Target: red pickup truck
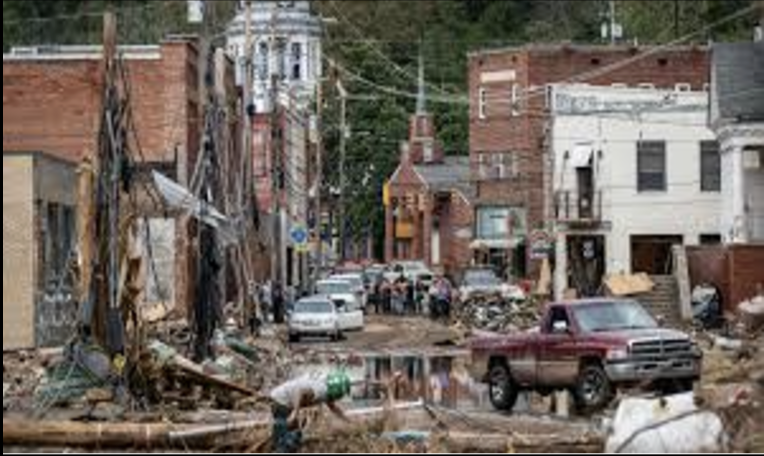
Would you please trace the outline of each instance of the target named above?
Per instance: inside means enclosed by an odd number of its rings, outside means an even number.
[[[658,386],[675,390],[690,390],[701,374],[702,352],[687,334],[674,330],[662,328],[637,301],[623,299],[596,299],[550,304],[547,309],[539,330],[515,335],[477,339],[470,342],[472,375],[488,385],[491,403],[496,409],[508,411],[513,408],[520,392],[533,391],[546,395],[562,389],[572,393],[577,410],[583,413],[593,412],[606,407],[613,399],[618,388],[625,386]]]

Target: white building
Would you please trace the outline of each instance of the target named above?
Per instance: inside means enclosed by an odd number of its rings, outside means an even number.
[[[717,44],[712,49],[710,122],[719,139],[722,152],[723,187],[722,232],[726,244],[764,243],[764,42],[751,43]]]
[[[271,95],[274,81],[278,82],[280,101],[284,104],[290,98],[298,101],[300,105],[306,106],[312,98],[322,73],[321,19],[311,13],[310,1],[252,1],[251,29],[253,44],[254,85],[253,89],[254,105],[258,114],[271,112],[272,108]],[[241,85],[244,80],[243,73],[246,42],[246,10],[242,8],[229,26],[227,33],[229,54],[236,58],[239,63],[238,67],[237,82]]]
[[[660,275],[670,273],[671,246],[675,244],[692,245],[721,242],[721,208],[722,204],[719,148],[714,134],[707,126],[708,95],[704,93],[647,89],[562,85],[550,88],[549,102],[552,113],[550,141],[553,176],[552,181],[557,229],[555,287],[557,299],[567,288],[574,288],[584,295],[593,295],[599,291],[602,277],[608,274],[645,272]]]

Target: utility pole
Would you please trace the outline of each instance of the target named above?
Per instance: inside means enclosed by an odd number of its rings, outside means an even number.
[[[346,260],[347,242],[347,233],[346,229],[347,225],[346,194],[346,154],[347,126],[346,118],[347,112],[347,92],[342,83],[341,79],[338,79],[336,84],[340,97],[340,134],[339,143],[340,153],[339,176],[340,222],[340,259],[342,263]]]
[[[316,254],[317,258],[314,268],[314,284],[320,280],[324,264],[323,259],[323,220],[322,197],[323,165],[323,134],[322,130],[323,98],[323,90],[321,78],[318,79],[316,89],[316,129],[317,133],[316,138],[316,184],[315,213],[317,237],[317,250]]]
[[[242,120],[243,148],[241,161],[244,165],[244,169],[239,171],[242,181],[240,190],[240,204],[238,209],[243,211],[250,221],[253,195],[252,178],[253,174],[252,157],[252,119],[250,115],[252,103],[253,68],[252,2],[248,0],[245,4],[245,46],[243,99],[242,108]],[[249,253],[249,232],[243,240],[243,248],[239,259],[245,272],[245,278],[247,282],[244,289],[240,291],[243,298],[243,327],[247,327],[252,317],[253,310],[251,306],[250,286],[251,274],[249,274],[252,259]]]
[[[616,11],[615,0],[610,0],[609,3],[610,30],[610,35],[611,45],[616,45],[616,36],[615,32],[616,26]]]

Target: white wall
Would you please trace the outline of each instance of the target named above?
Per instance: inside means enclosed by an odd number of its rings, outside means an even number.
[[[750,171],[746,174],[747,192],[747,197],[749,205],[751,211],[750,215],[751,221],[751,240],[755,242],[764,242],[764,168],[754,171]]]
[[[611,105],[605,114],[601,105],[583,104],[571,110],[558,111],[553,118],[554,190],[575,190],[575,171],[565,164],[564,155],[579,143],[591,142],[595,151],[602,151],[602,159],[594,155],[595,191],[602,191],[602,219],[610,225],[607,235],[607,273],[631,270],[631,235],[683,235],[686,245],[698,244],[700,234],[720,234],[721,193],[701,193],[700,182],[700,141],[716,139],[714,134],[705,126],[707,95],[699,93],[678,93],[677,105],[686,107],[685,112],[670,107],[649,108],[654,113],[637,115],[631,108],[623,107],[629,114],[610,112],[618,109]],[[667,192],[637,192],[637,144],[638,140],[666,140]],[[560,87],[555,92],[580,97],[600,97],[612,101],[637,100],[641,103],[665,99],[667,92],[647,90],[584,87],[580,88]],[[655,113],[657,108],[665,112]]]

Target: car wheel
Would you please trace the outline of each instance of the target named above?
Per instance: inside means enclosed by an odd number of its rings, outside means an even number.
[[[298,334],[290,334],[289,337],[289,342],[292,343],[299,343],[301,339],[300,335]]]
[[[612,400],[614,396],[613,387],[603,368],[598,365],[588,365],[582,368],[574,393],[576,407],[580,413],[589,414],[606,408]]]
[[[489,398],[494,408],[501,411],[511,411],[514,407],[517,401],[519,392],[517,387],[511,377],[509,369],[504,365],[496,365],[490,369],[489,378]]]

